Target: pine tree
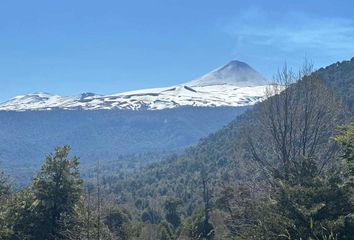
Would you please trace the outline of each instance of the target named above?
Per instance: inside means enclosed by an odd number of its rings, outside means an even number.
[[[0,234],[0,239],[26,239],[30,240],[35,239],[33,233],[33,229],[37,228],[34,218],[33,204],[34,202],[34,194],[27,188],[22,190],[11,195],[6,204],[3,205],[5,211],[1,212],[4,214],[4,221],[2,225],[3,227],[7,228],[8,232]]]
[[[47,156],[46,160],[34,181],[32,189],[35,199],[33,204],[34,214],[34,227],[33,229],[34,239],[69,239],[74,237],[71,235],[78,233],[77,229],[78,225],[77,211],[82,193],[81,180],[79,172],[79,162],[78,158],[74,157],[70,160],[68,157],[70,150],[70,146],[64,146],[64,147],[56,149],[54,153]]]

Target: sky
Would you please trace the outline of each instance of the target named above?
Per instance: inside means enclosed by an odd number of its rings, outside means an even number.
[[[43,0],[2,0],[0,6],[0,101],[4,101],[14,96],[34,92],[46,92],[64,95],[77,95],[83,92],[93,92],[103,94],[116,93],[136,89],[168,86],[192,80],[232,60],[238,60],[246,62],[263,75],[271,79],[274,73],[286,63],[296,70],[307,58],[318,68],[340,61],[351,59],[354,55],[354,1],[350,0],[333,1],[285,0],[274,1],[204,0],[95,0],[63,0],[59,1]]]

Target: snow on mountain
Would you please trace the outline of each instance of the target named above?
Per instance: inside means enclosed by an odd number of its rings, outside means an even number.
[[[124,109],[137,110],[141,109],[158,110],[183,106],[213,107],[226,106],[234,106],[232,107],[252,105],[264,99],[265,92],[267,85],[267,80],[258,73],[247,64],[239,61],[231,61],[230,63],[207,74],[198,79],[183,84],[170,87],[139,90],[109,95],[97,95],[93,93],[84,93],[79,96],[71,97],[64,97],[40,92],[15,97],[6,102],[0,104],[0,110],[13,111],[43,110],[62,109],[82,109],[87,110],[110,109]]]
[[[268,81],[252,68],[246,63],[234,60],[230,62],[224,66],[217,69],[201,77],[186,84],[187,85],[193,87],[200,87],[214,85],[220,85],[224,84],[229,85],[234,85],[240,87],[250,87],[254,86],[267,85]]]

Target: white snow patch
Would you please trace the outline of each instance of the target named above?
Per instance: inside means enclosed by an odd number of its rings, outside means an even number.
[[[252,105],[264,99],[267,86],[267,80],[245,63],[237,61],[233,61],[222,67],[217,69],[205,75],[200,78],[187,83],[170,87],[146,89],[108,95],[98,95],[91,93],[84,93],[79,96],[69,97],[65,97],[41,92],[18,96],[0,104],[0,110],[11,111],[45,110],[60,109],[82,109],[87,110],[110,109],[124,109],[137,110],[141,109],[156,110],[166,109],[184,106],[209,107],[217,107],[226,106],[235,107]]]

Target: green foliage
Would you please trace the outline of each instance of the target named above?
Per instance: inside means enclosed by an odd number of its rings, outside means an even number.
[[[334,138],[334,139],[338,142],[343,146],[342,161],[342,173],[346,178],[348,182],[345,183],[348,184],[352,186],[353,188],[354,180],[354,123],[348,124],[350,125],[340,127],[341,134],[340,134]]]
[[[8,180],[3,172],[0,172],[0,236],[7,235],[8,235],[10,230],[6,227],[7,223],[6,225],[7,221],[5,211],[7,211],[7,206],[4,204],[6,204],[10,194],[10,185],[8,182]]]
[[[135,202],[135,204],[136,208],[142,210],[149,207],[149,202],[147,200],[143,199],[137,199]]]
[[[176,235],[175,233],[174,226],[170,223],[166,221],[164,221],[160,223],[159,238],[161,240],[172,240],[176,239]]]
[[[247,135],[254,134],[264,141],[258,143],[263,150],[260,155],[271,162],[276,170],[282,170],[274,150],[275,149],[265,132],[265,127],[256,120],[260,117],[258,109],[266,105],[266,101],[256,105],[253,109],[243,114],[219,131],[201,140],[198,145],[187,149],[183,154],[149,166],[141,173],[117,179],[106,185],[116,195],[119,203],[128,205],[140,220],[144,212],[144,219],[148,219],[148,214],[143,202],[148,202],[150,206],[160,212],[164,207],[164,199],[172,198],[181,199],[183,203],[180,207],[180,214],[187,217],[192,215],[198,205],[203,201],[203,197],[200,193],[200,171],[204,166],[210,180],[208,184],[213,191],[214,199],[221,199],[218,203],[223,212],[225,223],[231,233],[224,233],[227,238],[253,232],[248,239],[275,239],[280,235],[293,234],[294,223],[310,233],[311,217],[315,216],[314,220],[313,229],[316,233],[330,235],[331,231],[326,224],[326,217],[321,215],[331,207],[335,208],[334,197],[337,193],[341,196],[345,191],[341,186],[341,177],[337,179],[327,174],[332,172],[338,177],[336,168],[331,169],[327,166],[323,168],[321,164],[330,161],[336,165],[338,161],[329,154],[334,144],[327,139],[335,132],[335,126],[348,119],[346,112],[347,106],[352,100],[352,90],[345,87],[353,81],[353,74],[354,58],[349,62],[343,62],[315,72],[315,77],[319,76],[322,84],[307,84],[306,79],[301,82],[301,91],[297,91],[303,98],[294,112],[297,118],[297,125],[296,132],[288,131],[290,135],[294,132],[292,144],[296,147],[301,143],[307,143],[305,149],[308,154],[298,151],[289,158],[293,165],[289,167],[289,171],[297,174],[289,174],[289,179],[280,181],[279,176],[272,175],[279,181],[274,186],[270,185],[265,175],[271,173],[250,164],[250,157],[246,147],[248,143]],[[323,92],[331,96],[330,100],[334,99],[331,91],[343,101],[343,105],[336,104],[337,111],[332,114],[332,108],[326,108],[326,101],[322,102],[311,93]],[[294,203],[299,212],[299,216],[305,215],[307,220],[293,219],[294,213],[289,213],[281,208],[289,201],[287,197],[294,197]],[[316,117],[321,116],[324,110],[328,110],[327,114],[330,121],[323,120],[322,124],[316,125]],[[310,109],[303,107],[316,101],[321,108]],[[320,90],[304,91],[309,87],[320,87]],[[313,142],[318,143],[319,147],[312,150],[311,146]],[[339,218],[341,213],[331,213],[334,218]],[[223,191],[229,187],[233,189],[233,193]],[[311,114],[299,113],[307,109]],[[169,223],[174,221],[166,214],[165,219],[169,218]],[[279,108],[279,114],[283,115],[283,108]],[[312,133],[319,138],[313,140]],[[309,128],[314,130],[306,135]],[[328,203],[322,198],[329,197]],[[211,223],[216,219],[211,215]],[[327,207],[321,207],[324,202]],[[295,194],[299,190],[299,197]],[[289,117],[289,123],[293,123]],[[346,97],[349,93],[350,99]],[[326,159],[321,158],[326,155]]]
[[[138,155],[145,152],[155,152],[175,150],[197,143],[199,139],[218,129],[233,119],[237,115],[245,111],[249,107],[180,107],[172,109],[166,109],[162,111],[156,111],[105,110],[86,111],[78,110],[27,111],[23,112],[0,111],[0,134],[1,158],[5,160],[3,164],[12,176],[23,186],[27,185],[35,174],[41,163],[41,157],[59,143],[65,143],[74,147],[76,155],[80,156],[82,167],[86,164],[93,164],[99,160],[115,161],[115,167],[110,169],[110,173],[114,172],[121,164],[129,171],[139,169],[141,165],[160,159],[152,154],[144,159],[139,156],[127,156],[135,160],[139,160],[139,164],[127,161],[123,155]],[[82,170],[83,176],[90,174],[89,169],[86,173]],[[130,163],[133,167],[127,166]]]
[[[155,224],[159,224],[161,220],[161,217],[158,212],[150,208],[148,208],[142,213],[141,220],[145,223]]]
[[[210,240],[214,238],[214,228],[212,224],[208,221],[206,221],[204,213],[204,209],[202,207],[198,207],[192,216],[192,220],[191,225],[189,231],[189,237],[192,239],[199,240],[203,239]]]
[[[97,222],[99,213],[93,208],[94,200],[94,186],[87,184],[87,197],[83,199],[82,182],[79,172],[79,165],[78,158],[69,158],[70,147],[65,146],[62,148],[57,148],[53,154],[48,155],[40,171],[30,187],[24,189],[18,192],[13,193],[1,201],[0,210],[0,239],[9,240],[35,240],[39,239],[43,240],[76,239],[95,239],[100,228],[100,239],[110,240],[117,239],[128,239],[132,236],[136,236],[137,229],[131,223],[131,216],[127,211],[117,208],[110,208],[110,211],[103,216],[104,221]]]
[[[245,232],[249,231],[252,227],[258,224],[257,219],[259,219],[258,215],[261,210],[264,210],[264,206],[262,206],[263,199],[259,195],[257,199],[256,198],[250,187],[243,183],[239,183],[232,186],[227,186],[223,187],[219,196],[216,202],[216,207],[224,212],[225,216],[224,218],[224,222],[229,231],[230,232],[223,234],[228,238],[232,238],[236,236],[241,235]]]
[[[180,208],[182,204],[182,201],[178,199],[169,198],[171,199],[167,199],[164,204],[165,216],[166,221],[168,222],[176,229],[180,226],[181,222],[180,212]]]
[[[326,85],[333,89],[336,94],[342,98],[352,112],[354,112],[354,57],[349,61],[338,62],[324,68],[319,69],[316,73],[323,81]]]
[[[117,208],[116,208],[112,210],[105,216],[104,222],[110,231],[112,233],[119,239],[123,240],[131,238],[130,237],[130,230],[131,216],[125,211],[121,209]]]
[[[42,167],[37,176],[34,180],[32,190],[34,195],[33,210],[35,214],[35,220],[34,237],[38,239],[63,239],[68,238],[68,234],[72,233],[72,229],[78,224],[77,219],[77,209],[82,193],[81,180],[79,172],[79,163],[78,158],[75,157],[71,159],[68,158],[70,147],[65,145],[63,148],[57,148],[54,154],[48,155]]]
[[[343,155],[337,162],[342,164],[334,164],[334,167],[324,174],[318,174],[319,170],[314,160],[304,158],[298,160],[297,168],[293,170],[289,180],[279,179],[275,180],[270,198],[267,201],[260,203],[261,212],[256,217],[260,220],[258,225],[254,228],[248,231],[243,235],[244,239],[257,239],[260,233],[263,239],[337,239],[350,240],[354,234],[354,225],[353,178],[352,166],[353,158],[354,125],[353,124],[341,128],[342,133],[335,138],[343,147]]]
[[[33,203],[35,199],[33,194],[29,189],[25,189],[21,191],[13,194],[12,194],[5,205],[4,204],[4,209],[1,209],[1,213],[4,217],[4,227],[8,229],[7,233],[2,232],[0,235],[0,239],[35,239],[32,234],[33,230],[36,226],[34,220],[34,214]]]
[[[77,238],[80,233],[80,224],[78,214],[80,206],[81,194],[82,196],[81,185],[82,181],[79,174],[77,158],[69,159],[68,156],[70,148],[67,146],[56,149],[54,154],[49,155],[46,160],[34,181],[32,186],[11,195],[1,208],[0,216],[7,230],[1,232],[0,239],[41,239],[45,240],[54,239],[64,239]]]
[[[9,196],[10,192],[10,185],[8,180],[4,173],[5,172],[0,172],[0,202]]]

